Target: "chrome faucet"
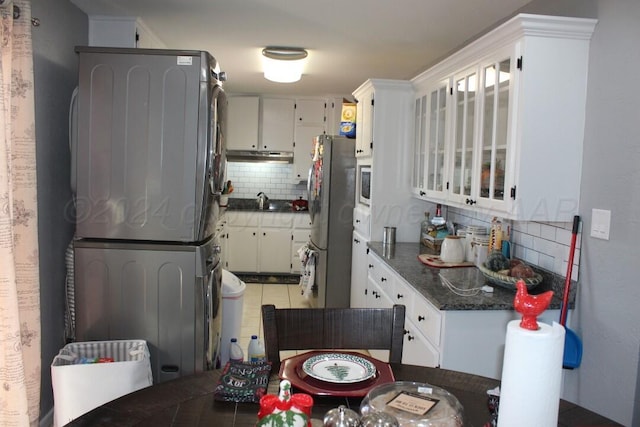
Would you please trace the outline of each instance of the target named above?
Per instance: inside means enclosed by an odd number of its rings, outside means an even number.
[[[259,210],[260,209],[264,209],[264,205],[267,200],[268,202],[268,197],[263,192],[259,192],[257,195],[257,201]]]

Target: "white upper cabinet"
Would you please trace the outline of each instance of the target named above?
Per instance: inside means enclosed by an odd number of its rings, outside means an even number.
[[[412,80],[415,91],[413,195],[420,198],[470,209],[481,209],[489,214],[515,220],[570,221],[579,208],[582,151],[584,132],[589,43],[596,21],[590,19],[520,14],[465,47]]]
[[[446,148],[447,122],[446,118],[449,88],[448,80],[443,80],[416,97],[414,131],[414,149],[412,185],[414,194],[433,200],[446,200],[446,181],[447,165],[445,161]]]
[[[356,135],[360,135],[363,129],[370,129],[370,138],[373,142],[373,149],[368,156],[357,157],[358,168],[370,167],[371,173],[369,181],[370,189],[369,205],[361,203],[356,198],[356,207],[368,214],[368,238],[372,241],[381,241],[384,227],[389,226],[396,227],[396,241],[401,242],[417,242],[420,222],[424,216],[415,214],[424,212],[424,202],[413,197],[410,190],[411,182],[411,167],[413,156],[411,142],[413,135],[414,100],[415,94],[410,81],[385,79],[369,79],[352,93],[358,101],[358,105],[367,105],[366,100],[373,100],[375,95],[375,113],[369,116],[357,116]],[[356,189],[362,189],[361,174],[356,175]]]
[[[118,16],[100,16],[89,16],[89,46],[112,47],[135,48],[162,48],[166,47],[146,26],[139,18]]]
[[[261,137],[260,150],[275,151],[293,151],[294,131],[294,122],[295,100],[291,99],[277,98],[262,98],[262,132]]]
[[[257,150],[259,138],[259,97],[255,96],[234,96],[228,97],[227,120],[227,149],[232,150]]]
[[[373,145],[374,105],[374,89],[372,85],[363,85],[352,93],[357,100],[356,111],[356,120],[357,120],[355,155],[358,159],[372,156]]]
[[[326,110],[327,102],[323,99],[298,99],[295,103],[294,159],[293,170],[293,180],[298,182],[307,180],[312,161],[312,139],[316,136],[326,133]]]

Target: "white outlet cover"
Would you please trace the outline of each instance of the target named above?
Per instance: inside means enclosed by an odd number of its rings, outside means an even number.
[[[609,240],[610,227],[611,215],[611,211],[607,210],[597,209],[592,209],[592,219],[590,236],[596,238],[605,240]]]

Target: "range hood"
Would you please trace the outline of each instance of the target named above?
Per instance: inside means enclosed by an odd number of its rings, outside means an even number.
[[[251,162],[274,163],[293,163],[293,152],[269,151],[234,150],[226,150],[226,157],[228,162]]]

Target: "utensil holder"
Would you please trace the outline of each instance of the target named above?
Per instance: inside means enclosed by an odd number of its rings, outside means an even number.
[[[383,245],[395,245],[396,239],[396,227],[384,227],[383,232]]]

